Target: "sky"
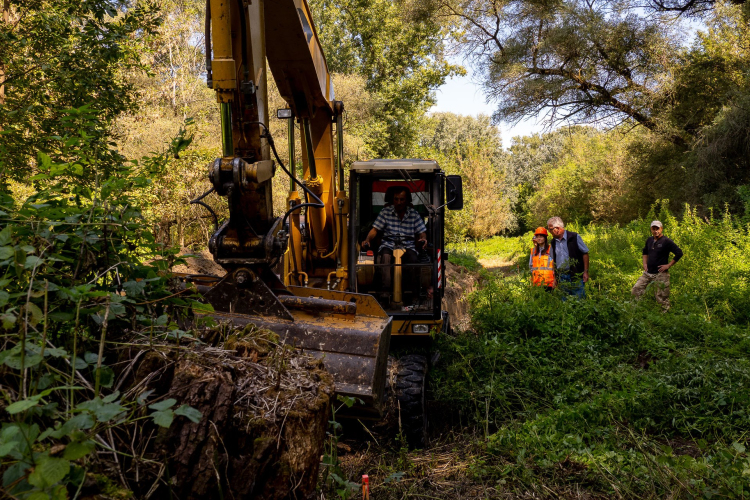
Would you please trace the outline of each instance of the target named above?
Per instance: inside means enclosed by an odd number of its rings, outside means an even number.
[[[461,115],[469,115],[476,116],[480,114],[491,116],[496,107],[492,103],[488,104],[480,84],[476,83],[475,78],[470,67],[465,66],[467,71],[467,75],[453,77],[447,80],[437,91],[437,104],[431,108],[429,112],[450,112]],[[516,136],[524,136],[545,131],[545,124],[531,118],[521,122],[514,126],[507,123],[500,124],[503,147],[507,149],[511,144],[511,139]]]

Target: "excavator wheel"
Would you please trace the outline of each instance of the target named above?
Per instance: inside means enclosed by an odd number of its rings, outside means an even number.
[[[389,357],[389,378],[386,390],[389,396],[395,398],[391,406],[396,409],[400,430],[410,447],[421,448],[426,444],[426,433],[425,402],[426,380],[428,368],[428,362],[425,356],[414,354],[409,354],[397,359]]]

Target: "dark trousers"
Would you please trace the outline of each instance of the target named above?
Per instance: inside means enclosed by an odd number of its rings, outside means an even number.
[[[419,296],[419,268],[413,267],[404,267],[402,270],[402,291],[410,291],[412,294],[411,300],[416,301]],[[394,267],[380,267],[381,284],[383,291],[392,292],[392,279]],[[392,249],[382,248],[379,252],[379,263],[391,265],[395,264],[395,260]],[[414,264],[418,262],[418,255],[416,251],[411,249],[406,249],[401,258],[401,264]]]

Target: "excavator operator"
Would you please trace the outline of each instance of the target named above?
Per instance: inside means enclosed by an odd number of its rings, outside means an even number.
[[[417,235],[416,244],[423,250],[427,244],[427,229],[419,213],[411,206],[412,202],[411,191],[406,187],[401,187],[393,193],[393,204],[383,208],[373,224],[372,228],[362,243],[362,248],[370,248],[371,242],[381,231],[383,235],[382,242],[378,250],[378,263],[387,265],[379,268],[382,288],[381,298],[387,300],[391,289],[393,265],[395,263],[394,250],[399,249],[403,250],[401,257],[401,264],[414,264],[418,262],[418,254],[415,247],[415,235]],[[407,267],[402,276],[409,285],[408,289],[411,293],[411,301],[415,303],[419,295],[419,283],[415,269]]]

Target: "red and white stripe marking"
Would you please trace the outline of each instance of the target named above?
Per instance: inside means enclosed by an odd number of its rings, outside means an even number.
[[[438,249],[437,252],[438,277],[438,281],[437,286],[439,289],[442,285],[442,266],[441,249]]]
[[[382,207],[385,203],[385,193],[389,187],[398,186],[407,187],[411,193],[412,197],[412,201],[415,206],[419,205],[423,205],[429,202],[429,194],[427,191],[425,180],[418,179],[413,181],[374,181],[372,187],[373,187],[372,196],[372,203],[374,207]]]

